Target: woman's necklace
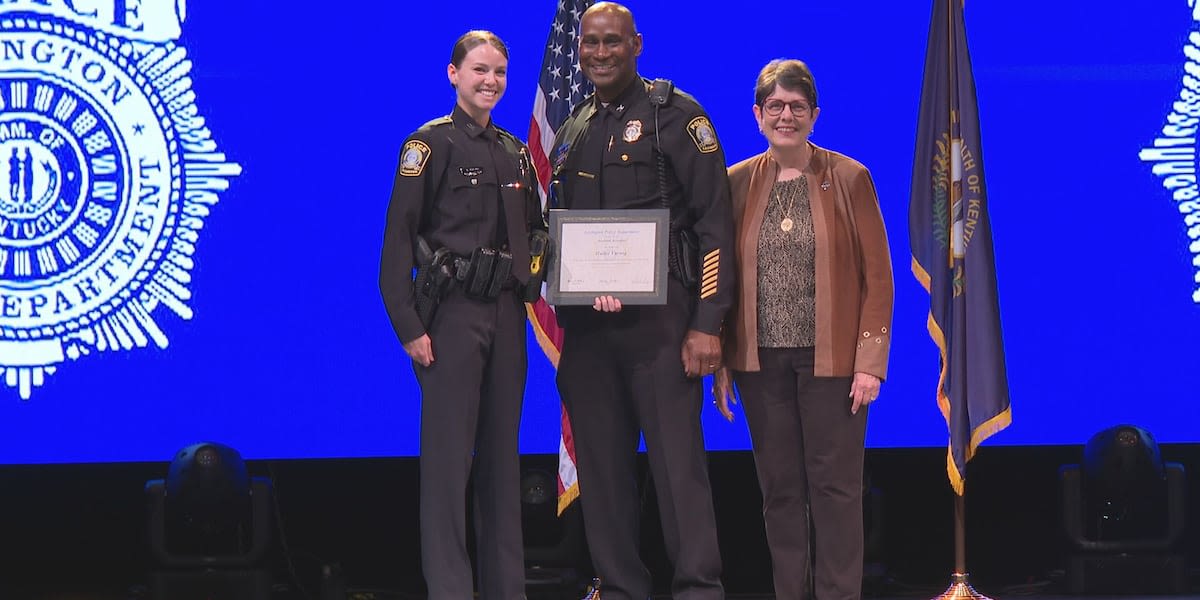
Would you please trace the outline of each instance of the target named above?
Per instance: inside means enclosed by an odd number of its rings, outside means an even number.
[[[794,225],[791,215],[795,202],[797,194],[799,193],[798,185],[805,184],[803,171],[807,168],[808,161],[806,159],[803,167],[799,168],[800,174],[798,177],[781,182],[786,184],[783,188],[790,192],[788,205],[784,217],[780,223],[781,230],[785,232],[790,232]],[[777,200],[782,202],[782,198],[777,193]]]
[[[792,184],[785,187],[790,191],[788,205],[784,217],[780,223],[781,230],[785,232],[790,232],[794,225],[791,215],[795,202],[796,196],[798,191]],[[777,193],[777,200],[782,202],[782,197]]]

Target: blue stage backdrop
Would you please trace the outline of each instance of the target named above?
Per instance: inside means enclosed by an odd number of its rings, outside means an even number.
[[[492,29],[509,43],[509,91],[494,115],[497,123],[525,137],[554,0],[462,1],[450,8],[437,3],[296,3],[160,0],[8,0],[0,9],[0,464],[168,460],[176,449],[200,440],[223,441],[255,459],[414,455],[420,398],[408,360],[391,330],[377,289],[378,257],[390,187],[402,139],[425,121],[449,113],[455,97],[444,75],[453,41],[468,28]],[[981,0],[967,4],[966,20],[977,82],[1014,420],[991,444],[1074,444],[1117,422],[1139,423],[1165,442],[1200,442],[1192,380],[1200,327],[1200,253],[1195,154],[1200,87],[1184,69],[1199,67],[1200,17],[1184,0],[1168,0],[1137,11],[1114,3]],[[796,56],[811,64],[823,109],[812,140],[862,160],[875,178],[889,233],[896,278],[895,341],[888,378],[870,417],[868,441],[872,447],[942,446],[948,434],[935,402],[938,352],[926,333],[927,298],[909,270],[907,210],[930,2],[827,2],[774,12],[735,3],[694,3],[631,1],[645,40],[642,75],[669,78],[707,106],[731,164],[765,148],[750,112],[756,73],[771,58]],[[531,337],[529,381],[521,435],[524,452],[557,452],[560,414],[553,373]],[[707,444],[716,450],[749,448],[744,416],[727,425],[707,403],[704,413]]]

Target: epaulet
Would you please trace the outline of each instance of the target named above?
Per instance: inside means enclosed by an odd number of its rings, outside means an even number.
[[[524,145],[523,141],[515,135],[509,131],[493,123],[493,125],[497,131],[500,136],[506,138],[515,143],[519,147]]]
[[[673,95],[678,99],[680,104],[684,106],[691,106],[697,109],[702,110],[700,103],[691,95],[675,87]]]
[[[450,124],[453,122],[449,114],[429,121],[420,127],[421,130],[430,129],[440,126]]]
[[[594,94],[590,94],[587,96],[572,108],[571,113],[572,118],[577,115],[587,106],[591,105]]]

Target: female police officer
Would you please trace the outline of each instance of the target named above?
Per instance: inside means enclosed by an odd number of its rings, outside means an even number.
[[[380,268],[380,287],[392,325],[410,358],[421,389],[420,494],[422,563],[430,600],[472,598],[471,570],[465,532],[467,479],[473,474],[480,594],[483,599],[523,598],[524,577],[519,498],[518,431],[526,373],[526,338],[522,297],[530,276],[529,235],[532,228],[545,228],[532,183],[527,150],[517,139],[491,122],[491,112],[506,89],[507,47],[494,33],[470,30],[455,43],[447,73],[458,99],[451,115],[431,121],[410,135],[403,145],[389,205]]]

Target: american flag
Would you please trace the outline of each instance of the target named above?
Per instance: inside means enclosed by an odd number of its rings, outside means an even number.
[[[546,202],[548,186],[552,176],[551,157],[556,133],[576,105],[592,92],[592,84],[583,77],[578,60],[578,39],[581,15],[592,4],[593,0],[559,0],[547,42],[531,119],[528,144],[539,179],[543,210]],[[562,431],[560,441],[558,475],[558,510],[560,514],[579,494],[573,437],[567,413],[563,407],[561,414]],[[540,345],[551,363],[557,368],[564,335],[557,323],[555,312],[543,296],[528,306],[528,316]]]

